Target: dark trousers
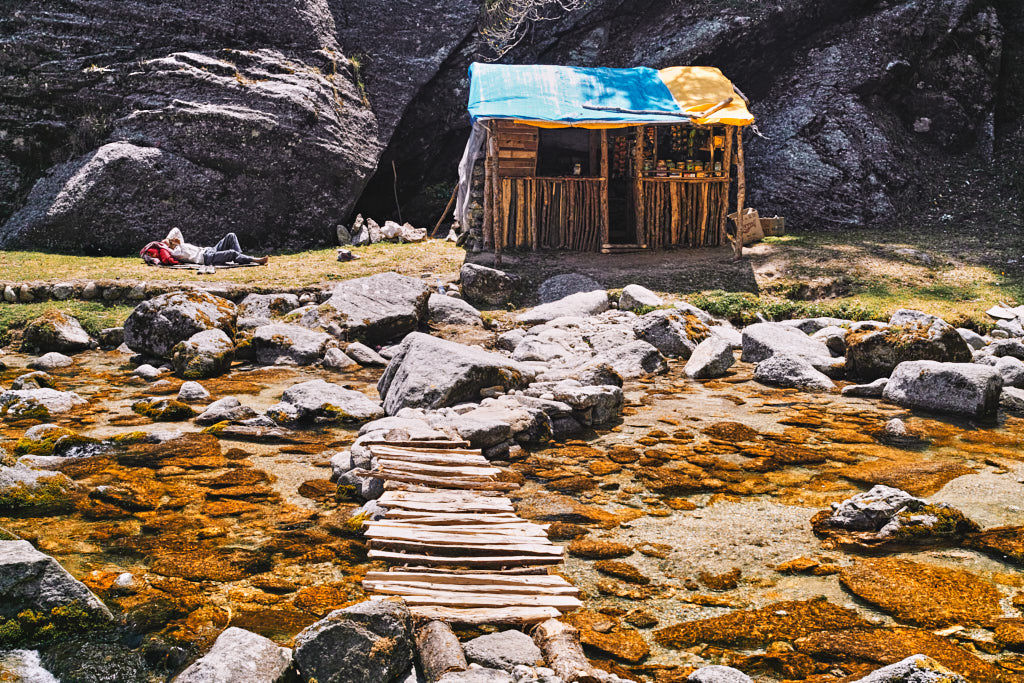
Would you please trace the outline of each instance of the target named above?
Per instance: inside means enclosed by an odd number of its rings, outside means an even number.
[[[204,259],[205,265],[221,265],[232,262],[243,264],[247,264],[253,262],[254,258],[247,255],[242,252],[238,239],[235,233],[231,232],[226,235],[213,248],[208,248],[204,254]]]

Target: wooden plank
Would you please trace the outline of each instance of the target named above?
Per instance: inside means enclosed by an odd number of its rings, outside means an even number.
[[[384,519],[366,522],[363,526],[370,527],[405,528],[451,533],[456,531],[470,533],[482,532],[487,533],[506,533],[516,531],[524,532],[528,535],[538,535],[547,536],[547,525],[536,524],[520,519],[511,521],[486,524],[455,524],[449,523],[444,525],[426,524],[391,517],[390,512]]]
[[[524,595],[559,595],[573,597],[578,596],[579,591],[576,587],[567,584],[563,586],[532,586],[528,585],[514,586],[502,586],[478,584],[462,584],[442,582],[429,582],[377,581],[363,580],[362,585],[367,591],[382,592],[388,589],[399,590],[403,592],[395,594],[419,594],[428,595],[432,592],[438,590],[453,593],[465,593],[502,595],[511,598]]]
[[[388,481],[388,483],[401,483],[418,484],[425,487],[447,489],[508,491],[517,489],[520,485],[518,483],[493,481],[467,477],[457,478],[435,477],[415,474],[403,471],[388,468],[370,472],[367,476]]]
[[[453,451],[458,452],[481,453],[480,449],[471,449],[468,441],[456,440],[458,441],[446,440],[395,441],[375,440],[362,442],[362,445],[371,446],[384,446],[390,448],[395,448],[405,450],[410,450],[418,452],[423,451]]]
[[[478,503],[484,505],[500,506],[512,510],[511,501],[503,496],[490,494],[486,492],[469,492],[438,490],[423,492],[402,492],[386,493],[377,501],[384,505],[390,502],[410,501],[427,502],[447,502]]]
[[[366,572],[365,580],[373,581],[392,580],[396,577],[405,582],[416,581],[441,581],[471,585],[546,586],[567,586],[571,585],[561,576],[550,574],[526,576],[497,572],[444,573],[440,572],[413,572],[402,570],[386,572]]]
[[[565,612],[583,606],[578,598],[572,596],[556,595],[512,595],[443,591],[439,590],[422,593],[399,586],[375,587],[375,592],[386,595],[402,596],[408,606],[423,605],[458,607],[476,607],[495,608],[527,606],[532,607],[554,607]]]
[[[522,521],[519,517],[512,513],[503,514],[475,513],[466,513],[428,512],[390,508],[387,513],[387,519],[403,522],[433,525],[447,524],[470,525],[488,525]],[[541,527],[548,527],[548,524],[540,524]]]
[[[528,534],[493,532],[487,530],[467,531],[450,531],[444,528],[434,530],[414,528],[395,527],[375,524],[367,527],[364,531],[364,536],[372,540],[405,540],[428,545],[450,545],[481,546],[487,544],[495,546],[542,546],[561,549],[561,546],[554,546],[544,532],[538,534]]]
[[[486,556],[440,556],[411,553],[404,553],[385,550],[371,549],[368,553],[368,559],[373,560],[379,559],[398,564],[407,563],[417,563],[434,565],[495,566],[539,565],[556,565],[561,563],[557,557],[534,555]]]
[[[560,546],[542,543],[537,539],[508,537],[510,541],[515,540],[522,541],[517,543],[485,539],[480,539],[479,543],[474,543],[474,539],[463,538],[461,534],[455,534],[449,540],[426,538],[427,534],[420,534],[421,539],[386,537],[369,538],[370,547],[376,549],[403,549],[430,555],[458,552],[466,554],[496,557],[508,555],[518,555],[543,556],[553,558],[561,558],[564,554],[564,549]],[[443,536],[439,534],[431,537]]]
[[[377,465],[382,468],[395,469],[412,472],[433,473],[455,477],[476,477],[489,478],[497,476],[502,473],[501,469],[489,466],[460,465],[452,464],[433,464],[421,462],[395,459],[380,457]]]
[[[442,453],[412,453],[394,452],[380,453],[371,451],[372,454],[380,459],[413,463],[461,466],[489,466],[489,462],[483,456],[461,455],[446,455]]]
[[[474,609],[464,609],[445,607],[434,607],[418,606],[410,608],[411,615],[416,619],[445,621],[451,623],[474,626],[483,625],[516,625],[540,623],[552,618],[557,618],[561,614],[558,609],[546,607],[514,607],[499,609],[478,608]]]

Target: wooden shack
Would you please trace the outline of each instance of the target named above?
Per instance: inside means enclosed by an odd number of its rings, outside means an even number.
[[[754,122],[743,97],[717,68],[693,67],[619,69],[475,64],[471,68],[470,111],[475,127],[460,169],[460,182],[467,182],[474,160],[483,157],[484,169],[482,238],[485,247],[499,253],[505,249],[560,249],[610,252],[630,249],[717,246],[727,243],[727,217],[730,212],[731,181],[737,179],[738,212],[744,199],[741,128]],[[458,214],[468,204],[468,191],[460,186]]]

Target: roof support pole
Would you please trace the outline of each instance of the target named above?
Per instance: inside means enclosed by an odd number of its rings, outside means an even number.
[[[646,225],[644,206],[644,192],[643,169],[644,146],[646,131],[646,127],[642,125],[636,127],[637,132],[635,141],[633,170],[635,178],[634,205],[635,225],[635,231],[638,245],[642,248],[647,246]]]
[[[602,129],[600,133],[601,144],[600,149],[600,171],[602,182],[600,187],[601,221],[600,231],[601,236],[600,241],[602,246],[609,244],[609,233],[610,229],[609,222],[610,165],[609,161],[608,134],[607,129]]]
[[[743,129],[738,126],[737,131],[736,154],[737,176],[737,209],[736,234],[733,241],[734,259],[738,260],[742,258],[743,242],[743,230],[744,210],[746,187],[745,179],[744,156],[743,143],[742,139]]]

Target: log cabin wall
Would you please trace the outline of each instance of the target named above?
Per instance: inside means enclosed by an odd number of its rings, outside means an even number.
[[[591,168],[600,167],[599,175],[588,177],[537,177],[539,135],[536,127],[509,121],[492,121],[491,125],[488,208],[494,249],[563,249],[579,251],[600,251],[609,237],[608,199],[609,183],[607,134],[598,135],[600,159],[596,165],[592,147]],[[724,177],[695,178],[651,177],[639,172],[647,155],[651,154],[646,126],[639,126],[634,150],[632,216],[635,222],[637,246],[654,249],[674,247],[716,247],[726,243],[725,227],[730,198],[731,154],[734,131],[732,126],[716,127],[725,133]]]

